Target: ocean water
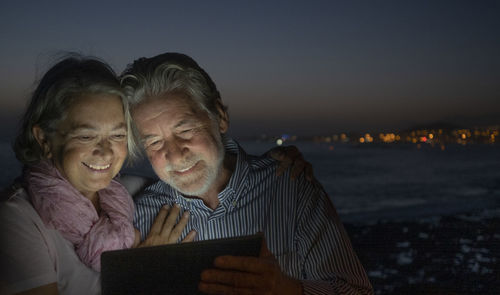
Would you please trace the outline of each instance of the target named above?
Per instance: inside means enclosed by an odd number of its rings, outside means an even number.
[[[367,145],[331,144],[308,142],[294,142],[306,159],[313,165],[315,176],[322,184],[334,203],[342,219],[349,222],[368,222],[384,219],[395,219],[418,218],[422,216],[450,214],[485,208],[500,207],[500,145],[448,145],[445,150],[428,145],[424,145],[419,148],[415,145]],[[9,143],[3,141],[0,145],[0,159],[2,163],[0,182],[1,188],[9,185],[15,177],[21,173],[21,167],[15,158]],[[270,142],[243,141],[239,143],[250,153],[261,154],[275,145]],[[144,162],[133,168],[125,168],[124,172],[153,176],[149,164]]]

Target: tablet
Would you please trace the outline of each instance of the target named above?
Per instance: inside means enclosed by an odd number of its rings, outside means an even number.
[[[222,255],[251,256],[258,257],[263,237],[261,233],[256,235],[194,242],[188,243],[129,249],[104,252],[101,256],[101,277],[102,291],[103,295],[112,294],[201,294],[198,289],[201,273],[204,269],[213,268],[213,263],[215,258]]]

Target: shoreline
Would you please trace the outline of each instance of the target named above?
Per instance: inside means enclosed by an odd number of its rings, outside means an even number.
[[[339,215],[343,223],[346,223],[360,226],[363,225],[372,225],[381,222],[394,221],[392,222],[417,221],[423,219],[447,216],[467,214],[473,214],[478,215],[485,214],[485,208],[500,208],[500,191],[488,192],[489,197],[477,199],[473,202],[470,200],[455,200],[452,202],[438,202],[418,204],[409,206],[405,206],[385,208],[379,210],[355,212],[356,213],[344,213],[340,210]],[[500,213],[498,214],[500,218]]]
[[[500,212],[500,206],[487,209],[477,209],[466,212],[419,217],[403,220],[382,220],[367,224],[344,222],[354,248],[366,271],[374,288],[376,294],[500,294]]]

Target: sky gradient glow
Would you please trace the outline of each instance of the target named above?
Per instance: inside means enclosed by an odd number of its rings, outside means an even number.
[[[232,133],[236,135],[293,133],[298,134],[325,134],[342,131],[392,130],[443,120],[479,123],[500,117],[500,1],[390,1],[135,1],[128,4],[123,1],[21,1],[0,4],[0,111],[3,129],[12,129],[12,119],[21,114],[34,82],[49,66],[59,51],[74,51],[97,56],[107,60],[119,73],[134,59],[170,51],[183,52],[193,57],[214,79],[230,112]]]

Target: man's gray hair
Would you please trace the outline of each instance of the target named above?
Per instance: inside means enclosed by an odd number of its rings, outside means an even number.
[[[106,63],[94,58],[84,57],[76,54],[72,54],[57,63],[44,74],[32,96],[21,122],[20,130],[13,146],[18,160],[26,165],[37,164],[44,156],[43,151],[33,135],[33,126],[38,125],[49,138],[53,136],[57,129],[60,122],[64,120],[71,105],[75,100],[89,94],[108,94],[120,97],[123,105],[124,115],[127,126],[127,139],[129,158],[135,159],[138,155],[139,151],[132,133],[131,118],[127,102],[117,77],[113,70]]]
[[[209,76],[193,59],[186,55],[178,53],[166,53],[150,58],[140,58],[129,65],[122,75],[121,82],[130,104],[131,108],[149,98],[157,97],[163,95],[173,93],[183,94],[194,100],[204,110],[208,112],[209,116],[213,119],[217,119],[219,113],[217,108],[218,104],[226,111],[226,107],[222,103],[219,92],[215,84]]]

